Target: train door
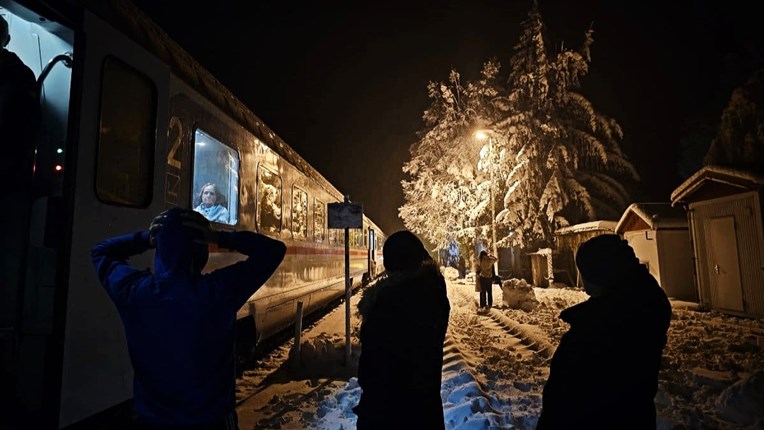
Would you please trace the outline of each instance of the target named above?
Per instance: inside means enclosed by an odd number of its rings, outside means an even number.
[[[57,268],[56,261],[60,253],[62,230],[49,213],[62,207],[62,186],[69,172],[64,161],[72,148],[67,139],[72,73],[74,31],[72,26],[49,19],[58,15],[49,11],[32,10],[14,1],[0,0],[0,15],[7,24],[11,40],[7,48],[31,69],[37,81],[40,111],[39,122],[36,132],[26,144],[30,154],[34,153],[34,167],[29,169],[28,176],[7,184],[9,193],[4,197],[14,204],[13,217],[3,220],[0,280],[0,426],[13,425],[16,418],[23,415],[39,417],[44,409],[45,361],[52,340]],[[5,151],[22,142],[3,142]],[[23,425],[32,427],[28,421]]]
[[[374,279],[377,274],[376,248],[375,240],[376,242],[375,232],[372,228],[368,228],[368,248],[367,246],[368,254],[368,260],[369,262],[368,267],[368,271],[370,279]]]
[[[146,229],[152,218],[164,208],[164,172],[167,150],[169,68],[133,41],[88,11],[84,11],[82,53],[80,68],[81,78],[75,92],[80,95],[77,115],[73,115],[71,125],[77,129],[77,147],[71,180],[66,183],[64,198],[69,202],[66,218],[71,226],[59,263],[65,267],[59,277],[62,281],[55,296],[56,318],[56,349],[52,374],[53,394],[57,398],[55,414],[59,428],[73,424],[132,398],[132,373],[119,314],[98,281],[90,259],[90,249],[98,241],[115,235]],[[152,252],[130,259],[138,267],[152,267]]]

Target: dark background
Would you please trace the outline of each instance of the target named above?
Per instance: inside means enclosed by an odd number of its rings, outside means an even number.
[[[137,5],[237,96],[275,132],[353,201],[363,203],[366,214],[388,234],[404,227],[397,210],[403,203],[401,166],[409,159],[409,149],[423,125],[421,117],[429,102],[425,91],[428,81],[444,81],[454,66],[466,81],[477,77],[482,63],[493,56],[505,67],[517,40],[520,23],[526,16],[532,1],[501,0],[425,1],[321,1],[305,2],[270,1],[238,2],[223,0],[200,7],[168,1],[136,0]],[[633,201],[669,201],[671,193],[700,163],[732,91],[763,65],[763,6],[761,1],[657,1],[542,0],[538,3],[550,37],[558,47],[577,48],[591,23],[594,29],[591,68],[581,90],[599,112],[617,120],[624,130],[623,148],[643,179]]]

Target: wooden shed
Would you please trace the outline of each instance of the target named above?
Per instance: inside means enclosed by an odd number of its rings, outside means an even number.
[[[637,257],[646,267],[669,296],[677,299],[696,302],[698,298],[693,270],[693,256],[686,212],[680,207],[673,207],[669,201],[661,203],[634,203],[626,209],[615,229],[615,233],[621,235],[633,248]]]
[[[575,262],[575,254],[580,244],[594,237],[605,234],[614,234],[617,223],[617,221],[600,220],[570,226],[556,230],[555,235],[556,249],[553,255],[554,281],[568,284],[574,286],[583,287],[582,281]]]
[[[550,286],[554,280],[553,274],[554,272],[553,267],[552,250],[549,248],[542,248],[536,252],[528,254],[531,262],[532,278],[532,284],[537,287],[546,288]]]
[[[695,269],[700,305],[704,307],[736,315],[755,317],[763,317],[763,242],[762,211],[763,187],[762,176],[734,169],[714,166],[705,166],[675,189],[671,196],[672,206],[682,206],[690,213],[688,217],[696,262]]]

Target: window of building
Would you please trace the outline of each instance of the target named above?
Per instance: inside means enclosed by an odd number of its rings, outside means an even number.
[[[260,228],[263,231],[274,233],[280,233],[282,225],[282,184],[280,176],[261,165],[258,170],[258,178],[257,191],[258,195],[257,216]]]
[[[194,210],[203,214],[208,220],[222,224],[235,225],[238,219],[239,161],[239,155],[236,150],[227,146],[200,129],[196,129],[194,137],[193,191],[192,204]]]
[[[319,243],[325,242],[326,238],[326,229],[327,225],[326,214],[326,205],[321,201],[315,198],[314,203],[314,240]]]
[[[308,238],[308,196],[306,192],[296,186],[293,186],[292,205],[292,228],[293,238],[304,240]]]
[[[109,57],[104,61],[102,76],[101,99],[95,187],[97,196],[102,202],[135,207],[146,207],[151,203],[152,195],[156,116],[156,88],[149,78],[115,58]]]

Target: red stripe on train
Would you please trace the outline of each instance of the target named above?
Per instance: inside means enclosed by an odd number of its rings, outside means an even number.
[[[344,248],[309,247],[301,246],[289,246],[287,249],[287,255],[344,255],[345,251]],[[220,248],[214,244],[209,244],[209,251],[212,253],[223,253],[236,252],[225,248]],[[367,251],[365,250],[352,249],[348,252],[350,256],[360,256],[367,257]]]

